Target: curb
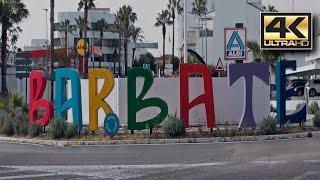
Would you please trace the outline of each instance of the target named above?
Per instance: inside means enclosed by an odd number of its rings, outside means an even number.
[[[299,139],[308,138],[309,132],[302,132],[304,133],[285,134],[273,135],[251,136],[246,136],[224,137],[197,138],[166,139],[154,139],[132,140],[120,140],[98,141],[66,141],[50,140],[32,139],[24,138],[4,137],[0,137],[0,141],[6,142],[19,143],[48,146],[60,147],[73,146],[93,146],[98,145],[96,146],[103,145],[122,145],[155,144],[183,144],[188,143],[192,144],[201,143],[216,143],[239,142],[256,142],[270,140]],[[316,132],[311,132],[313,137],[320,138],[320,131],[314,131]]]

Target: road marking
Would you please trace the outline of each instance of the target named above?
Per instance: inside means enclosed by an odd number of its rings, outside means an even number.
[[[320,175],[320,171],[309,171],[301,175],[294,178],[292,179],[295,180],[306,179],[308,176],[313,175]]]
[[[278,161],[254,161],[251,163],[258,164],[272,164],[270,165],[277,164],[283,164],[288,162],[284,160],[280,160]]]
[[[153,173],[157,173],[165,171],[168,171],[200,167],[213,166],[222,166],[228,164],[227,162],[212,162],[212,163],[176,164],[160,164],[138,165],[96,165],[66,166],[1,166],[1,167],[18,169],[22,171],[36,171],[53,173],[56,175],[74,175],[81,176],[102,178],[119,179],[137,178],[147,174]]]
[[[0,179],[4,180],[13,179],[21,179],[30,178],[43,177],[54,176],[58,174],[56,173],[48,173],[46,174],[34,174],[26,175],[12,176],[4,177],[0,177]],[[59,175],[61,175],[60,173]]]
[[[304,160],[304,162],[309,163],[320,163],[320,160]]]

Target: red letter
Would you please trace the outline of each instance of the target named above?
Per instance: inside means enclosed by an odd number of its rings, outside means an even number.
[[[189,110],[196,106],[197,105],[204,103],[205,105],[207,121],[207,125],[210,129],[216,127],[215,121],[214,102],[212,83],[212,77],[206,65],[202,64],[181,64],[180,67],[180,101],[181,117],[183,120],[186,127],[189,127]],[[189,74],[191,73],[197,73],[202,74],[203,79],[204,83],[204,91],[205,93],[199,96],[192,101],[190,103],[189,96]]]
[[[39,119],[41,126],[45,126],[49,124],[49,120],[53,117],[53,106],[51,102],[47,100],[43,99],[41,99],[45,90],[47,81],[43,75],[40,71],[32,71],[29,76],[30,80],[30,87],[29,91],[30,93],[29,114],[29,120],[30,124],[34,124],[37,118],[37,110],[42,107],[45,111],[45,112],[44,116]]]

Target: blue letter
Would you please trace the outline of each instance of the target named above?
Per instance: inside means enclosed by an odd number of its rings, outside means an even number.
[[[281,125],[282,125],[289,121],[289,123],[297,123],[306,122],[306,108],[307,104],[305,102],[296,112],[286,115],[286,100],[290,97],[294,95],[294,88],[292,88],[288,90],[286,90],[286,80],[287,82],[286,75],[286,69],[290,68],[291,69],[295,70],[296,68],[296,61],[288,61],[282,60],[284,61],[279,61],[277,62],[276,73],[276,79],[277,99],[277,122]]]
[[[80,79],[78,74],[75,70],[67,68],[60,68],[55,71],[55,77],[56,81],[55,90],[55,116],[58,118],[62,118],[64,113],[67,112],[68,109],[72,108],[73,120],[73,124],[77,124],[79,133],[81,131],[83,127],[82,120],[81,90]],[[72,98],[66,100],[65,93],[66,95],[66,81],[69,79],[71,83]]]

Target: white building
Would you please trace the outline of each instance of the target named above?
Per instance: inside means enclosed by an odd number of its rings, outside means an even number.
[[[253,40],[259,42],[260,34],[260,24],[261,0],[207,0],[207,7],[208,13],[206,17],[204,16],[199,17],[198,15],[192,13],[192,6],[193,0],[186,0],[187,18],[186,22],[187,30],[187,48],[196,51],[209,64],[215,65],[220,57],[225,63],[229,61],[224,61],[224,28],[244,27],[247,28],[247,40]],[[184,41],[183,35],[184,29],[184,19],[183,14],[179,16],[179,47],[182,48]],[[252,56],[249,52],[247,62],[252,61]],[[204,29],[208,29],[206,33]],[[205,36],[207,33],[207,41]],[[184,6],[183,2],[181,6]]]
[[[112,44],[119,43],[119,34],[115,32],[104,32],[103,36],[102,49],[102,57],[101,66],[107,68],[113,72],[114,66],[114,57],[115,49]],[[107,21],[108,24],[114,24],[116,18],[115,14],[111,13],[109,8],[96,8],[98,9],[93,9],[89,11],[88,16],[88,24],[90,29],[92,24],[103,18]],[[57,12],[57,23],[63,21],[67,19],[70,21],[70,25],[76,25],[76,20],[74,20],[80,16],[83,17],[84,13],[76,11],[74,12]],[[100,47],[100,33],[98,32],[89,30],[87,33],[87,37],[90,42],[90,47],[93,41],[93,46]],[[73,33],[68,33],[68,48],[74,48],[76,42],[79,37],[77,29],[72,32]],[[132,39],[128,46],[128,67],[132,67]],[[89,59],[89,67],[93,66],[97,67],[99,62],[99,57],[92,57],[92,55]],[[56,37],[60,38],[60,47],[63,48],[65,47],[64,43],[65,33],[61,32],[56,32]],[[122,72],[124,72],[124,51],[122,46],[120,61]],[[135,58],[139,59],[140,55],[147,52],[144,50],[137,49],[135,53]],[[116,72],[118,72],[118,58],[116,61]],[[119,55],[119,52],[116,53]],[[95,59],[95,61],[92,60]]]

